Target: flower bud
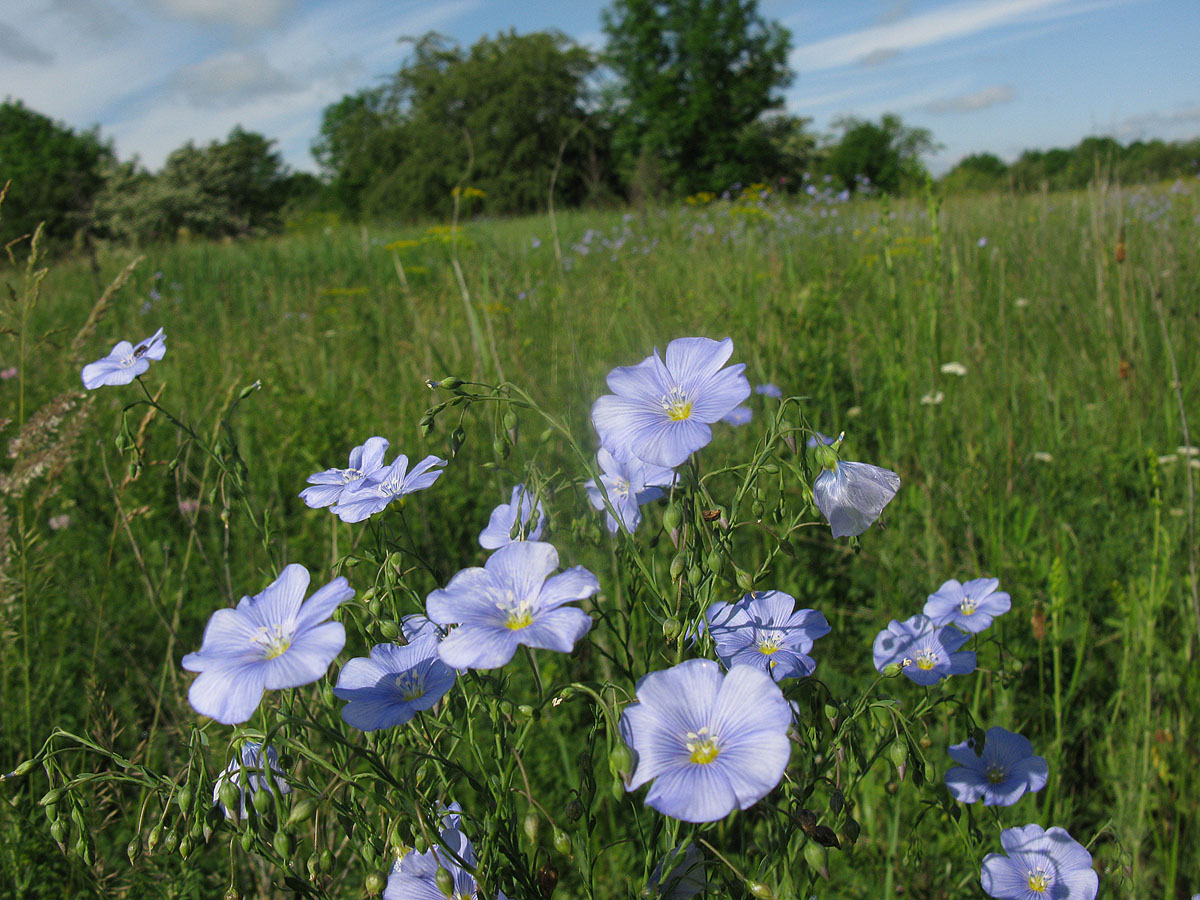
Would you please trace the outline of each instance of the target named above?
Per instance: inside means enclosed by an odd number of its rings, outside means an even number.
[[[239,892],[232,884],[223,895],[223,900],[241,900],[241,896]]]
[[[511,431],[517,427],[518,421],[516,413],[510,409],[504,414],[503,421],[503,425],[506,430]]]
[[[149,834],[147,842],[147,851],[152,854],[162,838],[163,828],[161,824],[153,827]]]
[[[255,832],[250,828],[246,828],[241,834],[239,838],[239,842],[243,850],[249,852],[249,851],[253,845]]]
[[[372,896],[379,894],[383,891],[386,885],[386,880],[384,876],[378,872],[371,872],[365,879],[364,886],[367,893]]]
[[[314,851],[308,858],[306,862],[306,867],[308,874],[310,880],[316,880],[320,872],[320,856],[318,852]]]
[[[902,663],[894,662],[886,665],[882,672],[883,676],[889,678],[895,678],[902,674],[903,670]]]
[[[827,866],[827,852],[824,847],[814,841],[807,841],[804,846],[803,853],[806,863],[823,878],[828,880],[829,874]]]
[[[380,622],[379,629],[381,636],[390,641],[395,639],[401,631],[395,622],[389,621]]]
[[[664,528],[668,531],[673,531],[680,526],[682,519],[682,512],[677,504],[670,504],[667,508],[663,516],[663,522]]]
[[[18,765],[7,777],[19,777],[28,774],[36,765],[36,759],[29,759]]]
[[[50,790],[38,801],[40,805],[47,807],[56,806],[60,798],[65,791],[61,788],[55,788]]]
[[[294,826],[306,822],[311,819],[319,803],[315,797],[306,797],[293,804],[286,821],[287,826]]]
[[[633,766],[632,752],[622,741],[614,747],[609,756],[609,768],[613,775],[625,778],[632,774]]]
[[[162,845],[165,852],[172,855],[177,849],[179,845],[179,836],[176,830],[172,828],[166,831],[163,836]]]
[[[776,896],[771,888],[764,883],[753,881],[746,881],[746,889],[751,896],[760,900],[775,900]]]
[[[662,627],[662,632],[665,640],[669,642],[675,641],[683,631],[682,623],[675,616],[664,620]]]
[[[190,786],[185,785],[176,793],[176,802],[181,811],[186,813],[190,807],[193,794]]]
[[[281,829],[274,834],[273,845],[276,851],[285,861],[291,858],[294,847],[294,842],[291,835],[285,830]]]
[[[888,746],[888,754],[889,758],[898,769],[906,763],[908,756],[908,750],[907,743],[903,740],[897,740]]]
[[[720,574],[722,567],[722,557],[718,549],[714,548],[706,557],[705,564],[708,570],[715,574]]]
[[[452,875],[448,870],[439,865],[435,875],[435,883],[442,894],[449,898],[454,897],[454,880]]]
[[[670,565],[670,576],[672,581],[678,581],[681,576],[686,565],[686,560],[683,554],[681,553],[674,557]]]
[[[749,592],[753,589],[754,580],[751,574],[739,568],[735,568],[735,580],[739,588],[744,591]]]
[[[185,835],[179,845],[179,851],[182,858],[186,860],[190,854],[193,848],[193,843],[192,839],[189,835]]]
[[[440,387],[449,390],[455,390],[460,387],[463,383],[462,379],[454,376],[447,376],[435,383],[435,387]]]
[[[141,843],[140,838],[133,838],[127,845],[126,852],[131,865],[135,863],[141,852]]]
[[[838,461],[838,453],[830,446],[821,444],[811,449],[818,465],[825,469],[836,469]]]
[[[531,808],[525,816],[522,822],[522,827],[525,834],[531,845],[536,847],[538,833],[540,822],[540,818],[536,810]]]
[[[334,862],[334,857],[329,848],[321,851],[320,860],[321,873],[327,874],[332,870]]]
[[[569,857],[571,854],[571,841],[567,834],[556,828],[553,834],[553,844],[556,850],[561,854]]]
[[[67,834],[68,827],[65,819],[58,819],[51,824],[50,831],[51,835],[57,843],[62,844]]]
[[[238,399],[241,400],[246,398],[256,391],[261,390],[262,384],[260,380],[256,380],[255,382],[245,387],[240,391]]]

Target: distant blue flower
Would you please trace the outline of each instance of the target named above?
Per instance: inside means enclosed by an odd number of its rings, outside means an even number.
[[[345,631],[342,623],[326,621],[340,604],[354,595],[345,578],[340,576],[304,600],[311,576],[303,566],[291,563],[261,594],[243,598],[236,607],[214,611],[205,630],[201,650],[183,656],[182,667],[201,674],[190,686],[189,701],[195,710],[224,724],[238,724],[251,718],[265,691],[306,685],[320,678],[345,644]]]
[[[342,667],[334,693],[338,698],[349,701],[342,711],[342,717],[349,725],[363,731],[372,731],[404,724],[417,713],[432,708],[455,683],[455,672],[443,664],[438,657],[438,639],[436,635],[429,635],[407,645],[381,644],[372,648],[369,658],[353,658]]]
[[[444,636],[444,629],[440,628],[423,615],[417,614],[411,614],[401,618],[400,622],[401,632],[406,642],[410,644],[415,643],[424,637],[432,635],[440,638]]]
[[[283,770],[279,767],[277,753],[273,747],[267,746],[264,761],[261,742],[244,741],[238,753],[218,776],[214,785],[212,799],[228,819],[243,818],[247,815],[247,801],[262,789],[272,793],[289,794],[292,789],[285,779]],[[228,810],[220,800],[221,787],[227,782],[231,782],[239,787],[239,802],[237,811]],[[243,770],[245,774],[245,787],[241,787]]]
[[[616,535],[621,522],[630,533],[637,530],[641,519],[640,506],[663,497],[662,487],[670,486],[677,476],[672,469],[646,463],[629,454],[628,448],[615,454],[602,447],[596,456],[603,473],[600,480],[611,504],[617,512],[617,518],[609,511],[606,516],[608,531]],[[589,480],[585,485],[591,505],[598,510],[605,510],[604,496],[595,480]]]
[[[147,371],[151,360],[162,360],[165,354],[165,338],[164,331],[161,327],[154,335],[139,343],[136,347],[127,341],[119,341],[113,348],[109,355],[83,367],[81,375],[84,386],[89,390],[104,386],[116,386],[129,384],[139,375]]]
[[[782,398],[782,391],[779,387],[772,383],[763,383],[755,386],[753,390],[756,394],[763,395],[775,398]]]
[[[873,652],[875,667],[881,672],[891,663],[901,664],[905,675],[918,684],[932,685],[951,675],[971,673],[976,667],[976,654],[972,651],[959,651],[960,647],[967,641],[968,635],[952,627],[938,627],[927,616],[918,614],[903,622],[892,620],[886,629],[880,632],[874,641]]]
[[[540,539],[545,525],[545,511],[542,502],[522,483],[513,488],[509,504],[498,505],[492,512],[487,527],[479,534],[479,544],[486,549],[495,549],[516,541],[536,541]]]
[[[951,794],[960,802],[973,803],[983,797],[985,806],[1011,806],[1027,791],[1039,791],[1045,786],[1048,775],[1048,765],[1044,758],[1034,755],[1032,744],[1024,737],[1000,727],[988,728],[982,752],[977,754],[966,741],[949,747],[949,755],[960,765],[952,768],[945,774],[945,782]]]
[[[734,426],[741,426],[749,423],[753,417],[753,412],[750,407],[743,405],[735,408],[721,418],[721,421]]]
[[[313,486],[302,491],[298,496],[311,508],[322,508],[336,504],[347,487],[361,482],[372,475],[382,467],[384,455],[390,443],[382,437],[374,436],[350,452],[348,468],[342,469],[332,468],[309,476],[306,482]]]
[[[452,899],[457,900],[476,900],[479,896],[476,880],[469,870],[476,867],[476,856],[471,841],[461,832],[461,817],[456,813],[458,804],[452,804],[450,813],[443,818],[439,844],[422,853],[412,850],[396,861],[391,870],[383,895],[383,900],[446,900],[436,881],[438,868],[446,869],[453,882]],[[502,892],[497,892],[497,900],[508,900]],[[459,861],[466,864],[466,869]]]
[[[807,447],[811,448],[821,446],[828,446],[837,442],[837,438],[831,437],[818,431],[814,435],[809,437],[806,442]]]
[[[986,236],[984,236],[979,238],[977,243],[980,248],[984,248],[988,245],[988,240]]]
[[[732,339],[684,338],[673,340],[667,347],[664,361],[657,353],[634,366],[614,368],[607,377],[608,387],[615,393],[602,396],[592,406],[592,420],[603,445],[613,450],[626,449],[634,456],[658,466],[675,467],[685,461],[690,454],[710,443],[712,435],[710,424],[722,418],[749,397],[750,389],[742,364],[721,368],[733,351]]]
[[[838,459],[835,451],[817,447],[823,469],[813,483],[813,495],[817,506],[829,522],[834,538],[861,535],[882,514],[882,510],[895,495],[900,485],[900,478],[890,470],[860,462],[844,462]]]
[[[699,849],[689,842],[681,854],[680,847],[676,847],[669,855],[659,862],[651,874],[646,886],[646,896],[668,900],[687,900],[708,890],[711,886],[706,876],[704,858]],[[668,860],[674,864],[664,879],[662,875],[663,867]]]
[[[347,486],[338,502],[332,509],[344,522],[351,523],[359,522],[382,510],[393,501],[402,496],[430,487],[440,476],[443,470],[437,467],[447,465],[446,460],[430,455],[414,466],[411,472],[407,471],[408,457],[401,453],[389,467],[377,469],[371,476]]]
[[[949,579],[933,594],[928,597],[923,612],[938,625],[952,624],[968,632],[975,633],[981,632],[991,625],[995,617],[1009,611],[1011,607],[1010,594],[996,590],[1000,581],[995,578],[978,578],[961,585],[956,579]]]
[[[823,614],[811,609],[795,610],[796,602],[792,596],[780,591],[752,592],[735,603],[715,602],[705,611],[708,629],[714,640],[717,654],[728,669],[740,664],[753,666],[769,674],[777,682],[790,677],[808,677],[814,670],[817,663],[808,655],[815,640],[828,634],[831,630]]]
[[[488,558],[483,568],[475,567],[459,571],[444,589],[434,590],[427,599],[427,616],[433,623],[457,625],[439,645],[439,656],[446,665],[459,669],[490,669],[508,664],[519,645],[568,653],[593,624],[590,616],[581,609],[564,605],[589,597],[600,589],[595,574],[579,566],[548,578],[558,565],[558,555],[553,545],[523,540],[503,546]]]
[[[1099,882],[1090,853],[1061,827],[1045,829],[1035,824],[1002,830],[1001,843],[1007,857],[997,853],[988,854],[983,861],[981,872],[981,884],[986,894],[999,900],[1094,900],[1098,892]]]
[[[653,780],[644,802],[665,815],[692,823],[720,820],[736,808],[747,809],[772,790],[780,780],[790,758],[790,710],[777,684],[759,668],[739,664],[723,676],[715,661],[691,658],[669,669],[649,673],[637,682],[637,702],[625,708],[621,718],[621,733],[635,754],[635,770],[626,787],[630,792]]]

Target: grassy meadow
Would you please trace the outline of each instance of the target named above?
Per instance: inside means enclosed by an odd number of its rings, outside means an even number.
[[[132,250],[44,260],[27,269],[28,241],[13,244],[0,357],[0,412],[8,441],[29,421],[0,486],[6,513],[0,615],[0,771],[14,770],[58,727],[157,771],[174,772],[203,733],[213,773],[223,766],[230,727],[201,723],[189,706],[181,655],[197,648],[211,612],[265,586],[282,562],[303,562],[321,585],[336,564],[379,539],[373,524],[347,525],[297,499],[309,473],[343,464],[349,448],[378,433],[411,458],[446,455],[461,414],[462,446],[435,488],[408,498],[403,514],[414,551],[429,564],[406,583],[394,612],[417,612],[426,593],[487,556],[475,541],[493,507],[527,476],[548,485],[551,536],[564,558],[590,566],[608,593],[619,562],[561,441],[528,416],[509,456],[498,408],[447,409],[426,437],[417,422],[434,401],[427,378],[518,384],[590,447],[589,409],[614,365],[631,365],[678,336],[731,337],[751,384],[771,382],[800,397],[807,422],[827,434],[847,433],[842,456],[894,469],[903,485],[878,524],[853,547],[820,523],[795,534],[768,580],[826,616],[834,632],[815,647],[816,677],[842,692],[873,677],[871,639],[891,618],[906,619],[948,578],[998,577],[1014,607],[993,626],[1003,646],[998,663],[956,683],[978,721],[1022,732],[1049,762],[1049,784],[1006,812],[1005,824],[1062,825],[1095,856],[1103,897],[1189,897],[1200,888],[1200,611],[1195,490],[1200,474],[1200,264],[1200,182],[1172,187],[1096,187],[1084,193],[882,201],[760,196],[633,211],[574,211],[510,221],[475,220],[465,205],[460,229],[302,222],[280,237],[223,244],[183,241],[147,249],[79,343],[74,340],[104,290],[136,257]],[[0,784],[0,880],[19,897],[215,897],[234,880],[246,896],[285,895],[219,836],[186,859],[159,849],[128,862],[127,846],[160,812],[137,790],[85,783],[75,825],[95,842],[90,863],[59,851],[39,801],[49,785],[42,768]],[[979,858],[968,859],[955,828],[982,827],[999,850],[991,809],[954,823],[887,763],[856,787],[857,844],[830,853],[822,898],[980,898]],[[124,406],[143,396],[137,384],[82,393],[78,370],[122,339],[137,341],[165,327],[168,352],[143,378],[190,426],[241,454],[250,517],[229,480],[143,405],[128,410],[128,432],[145,456],[136,474],[117,444]],[[530,775],[561,806],[579,748],[563,737],[529,757]],[[752,394],[755,420],[742,427],[715,425],[714,458],[748,456],[774,400]],[[365,872],[385,867],[340,845],[333,896],[362,896]],[[622,897],[639,888],[620,847],[600,858],[600,896]],[[948,717],[922,737],[935,786],[951,763],[943,748],[966,738]],[[640,792],[601,807],[604,829],[645,814]],[[56,756],[65,773],[98,771],[86,749]],[[659,510],[651,509],[638,539],[666,547]],[[379,576],[348,566],[342,572],[361,593]],[[764,557],[761,535],[742,546],[750,570]],[[902,682],[886,688],[907,704],[925,692]],[[556,898],[585,896],[565,874]]]

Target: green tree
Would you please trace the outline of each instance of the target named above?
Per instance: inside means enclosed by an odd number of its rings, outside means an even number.
[[[102,171],[113,159],[111,147],[101,140],[96,130],[79,132],[25,107],[20,101],[5,101],[0,107],[0,188],[7,180],[12,183],[3,208],[5,241],[31,232],[43,221],[47,236],[54,239],[69,239],[85,224],[95,197],[104,184]]]
[[[483,207],[498,213],[527,212],[544,206],[551,177],[558,166],[556,198],[565,203],[578,202],[601,190],[604,183],[603,124],[589,113],[588,79],[596,66],[591,54],[555,31],[518,35],[512,31],[478,41],[466,51],[433,32],[414,41],[411,55],[389,85],[351,95],[327,108],[314,152],[341,204],[353,214],[369,216],[430,213],[445,215],[452,202],[451,193],[472,160],[469,186],[484,191]]]
[[[896,193],[924,179],[926,170],[921,160],[921,155],[933,151],[936,146],[928,129],[905,126],[899,117],[893,114],[884,114],[878,124],[850,116],[834,122],[842,131],[841,139],[830,149],[825,164],[827,171],[838,179],[847,190],[856,191],[865,182],[874,188],[887,193]]]
[[[172,152],[159,174],[143,173],[134,162],[112,165],[107,171],[107,184],[96,205],[92,223],[100,236],[128,243],[171,238],[182,233],[208,237],[233,236],[270,231],[280,226],[280,213],[289,196],[290,176],[278,153],[272,149],[273,141],[235,126],[226,140],[199,147],[190,142]]]
[[[756,180],[772,175],[761,167],[776,165],[776,159],[762,160],[760,133],[752,127],[763,113],[783,105],[778,90],[792,82],[787,63],[790,34],[783,26],[760,17],[756,0],[618,0],[602,14],[607,37],[606,59],[616,77],[611,99],[615,120],[615,148],[627,174],[641,170],[643,178],[655,178],[678,194],[723,188],[734,182]]]
[[[1008,166],[997,156],[991,153],[979,153],[966,156],[955,165],[941,180],[942,185],[949,191],[985,191],[998,190],[1008,185]]]

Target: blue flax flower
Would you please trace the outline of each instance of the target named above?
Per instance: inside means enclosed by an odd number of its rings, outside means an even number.
[[[161,327],[154,335],[135,346],[127,341],[119,341],[113,348],[109,355],[83,367],[81,375],[84,386],[90,390],[106,385],[116,386],[129,384],[139,375],[147,371],[151,360],[161,360],[165,354],[165,338],[164,331]]]
[[[349,725],[363,731],[372,731],[405,724],[417,713],[431,709],[455,682],[455,672],[443,664],[438,657],[438,639],[436,635],[427,635],[408,645],[382,644],[373,647],[368,658],[353,658],[341,668],[334,693],[338,698],[349,701],[342,711],[342,717]]]
[[[279,767],[277,753],[273,747],[267,746],[264,754],[261,742],[245,741],[237,754],[218,776],[214,785],[212,797],[227,819],[245,818],[247,811],[247,801],[255,794],[262,790],[283,795],[290,793],[292,789],[283,776],[283,770]],[[220,791],[227,781],[239,787],[239,801],[237,811],[227,809],[220,799]],[[244,788],[242,775],[245,771]]]
[[[742,405],[735,408],[721,418],[721,421],[727,424],[735,426],[742,426],[747,424],[753,420],[753,413],[752,408]]]
[[[814,671],[816,662],[808,655],[815,640],[828,634],[831,630],[823,614],[811,609],[795,610],[796,602],[792,596],[780,591],[752,592],[736,603],[715,602],[705,611],[708,629],[715,642],[718,656],[728,669],[740,664],[750,665],[767,672],[777,682],[789,677],[806,677]]]
[[[753,389],[756,394],[768,396],[774,398],[782,398],[782,390],[776,385],[772,383],[757,384]]]
[[[890,470],[860,462],[844,462],[838,459],[836,449],[819,444],[815,449],[817,459],[824,469],[813,483],[813,496],[818,507],[830,524],[833,537],[856,536],[865,532],[882,513],[883,509],[895,495],[900,485],[900,478]]]
[[[656,865],[647,883],[645,895],[663,900],[687,900],[710,889],[711,886],[705,874],[705,862],[702,854],[694,844],[688,843],[685,850],[677,847]],[[667,861],[674,864],[664,879],[662,870]]]
[[[649,673],[637,682],[637,702],[625,708],[621,718],[621,733],[635,754],[635,770],[626,787],[629,792],[653,780],[644,802],[670,817],[692,822],[720,820],[736,808],[747,809],[777,786],[789,761],[791,712],[776,682],[757,667],[738,665],[724,675],[714,661],[692,658],[666,670]]]
[[[676,476],[672,469],[647,463],[631,455],[626,447],[614,453],[605,448],[598,450],[597,459],[603,473],[600,480],[611,504],[616,509],[617,517],[611,511],[607,511],[607,528],[614,535],[622,523],[630,533],[636,531],[641,521],[640,506],[658,499],[664,495],[660,488],[672,485]],[[589,480],[585,485],[591,505],[597,510],[605,510],[604,496],[595,480]]]
[[[902,664],[904,674],[918,684],[932,685],[951,675],[971,673],[976,667],[976,654],[972,651],[959,651],[960,647],[967,641],[968,635],[952,627],[939,627],[925,615],[918,614],[903,622],[892,620],[886,629],[880,632],[874,642],[873,651],[875,667],[881,672],[891,663]]]
[[[542,502],[522,483],[513,488],[509,504],[498,505],[492,512],[487,526],[479,536],[479,542],[482,547],[493,550],[516,541],[539,541],[545,525],[545,511]]]
[[[251,718],[265,691],[306,685],[320,678],[345,644],[345,631],[342,623],[326,621],[340,604],[354,595],[344,576],[322,587],[305,602],[304,595],[311,577],[302,565],[290,564],[261,594],[242,598],[237,607],[216,610],[206,626],[201,649],[183,656],[182,667],[201,674],[190,686],[189,701],[196,711],[225,724],[238,724]]]
[[[973,803],[982,797],[986,806],[1011,806],[1027,791],[1038,791],[1044,787],[1048,776],[1048,765],[1044,758],[1034,755],[1032,744],[1024,737],[1000,727],[988,728],[982,751],[977,754],[966,741],[949,747],[949,755],[960,765],[950,769],[945,776],[945,782],[951,794],[960,802]]]
[[[382,896],[384,900],[448,900],[436,883],[438,869],[445,869],[452,877],[453,887],[450,897],[454,900],[475,900],[479,897],[477,883],[472,873],[477,863],[472,843],[463,833],[457,804],[452,804],[449,814],[443,818],[439,844],[422,853],[412,849],[394,864]],[[497,891],[497,900],[508,900],[503,893]]]
[[[578,566],[548,578],[558,565],[558,553],[549,543],[523,541],[504,545],[488,558],[483,568],[475,567],[459,571],[444,589],[434,590],[427,599],[427,616],[434,624],[458,624],[438,646],[442,663],[457,669],[491,669],[507,665],[519,645],[568,653],[592,625],[591,617],[581,609],[564,605],[590,596],[600,589],[597,577],[589,571]]]
[[[975,633],[981,632],[991,625],[995,617],[1009,611],[1011,607],[1010,594],[998,591],[999,580],[994,578],[978,578],[962,584],[953,579],[947,581],[933,594],[928,597],[923,612],[939,625],[952,624],[968,632]]]
[[[332,509],[345,523],[358,523],[381,511],[393,501],[405,495],[430,487],[442,474],[443,470],[435,467],[446,465],[446,460],[430,455],[414,466],[411,472],[407,471],[408,457],[401,453],[391,465],[377,470],[370,477],[350,485],[344,490],[338,502]]]
[[[299,495],[306,505],[313,509],[332,506],[340,500],[345,490],[370,477],[382,467],[384,455],[390,443],[382,437],[373,436],[362,445],[356,447],[350,452],[348,468],[342,469],[333,468],[308,476],[307,483],[314,486],[305,489]]]
[[[722,368],[734,349],[732,339],[680,338],[667,345],[665,360],[656,353],[634,366],[614,368],[606,379],[612,394],[601,396],[592,407],[592,420],[603,445],[614,451],[627,448],[632,455],[657,466],[675,467],[685,461],[690,454],[708,444],[712,436],[710,424],[723,418],[748,398],[751,388],[743,373],[744,363]]]
[[[986,894],[999,900],[1094,900],[1098,892],[1099,882],[1090,853],[1061,827],[1045,829],[1035,823],[1025,826],[1006,829],[1001,832],[1001,844],[1007,856],[996,853],[988,854],[982,863],[981,884]]]

